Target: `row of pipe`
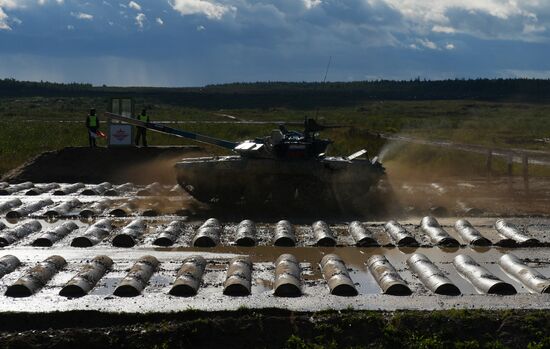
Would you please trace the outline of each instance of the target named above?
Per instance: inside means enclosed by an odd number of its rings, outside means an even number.
[[[132,183],[126,183],[118,185],[114,185],[108,182],[87,186],[83,183],[75,183],[63,185],[56,183],[34,184],[30,182],[10,185],[6,183],[0,187],[0,196],[19,194],[23,194],[28,196],[39,195],[50,193],[56,196],[62,196],[72,194],[90,196],[121,196],[133,193],[138,196],[163,196],[180,193],[178,185],[169,189],[157,182],[152,183],[140,189]]]
[[[459,254],[453,259],[453,264],[459,274],[471,283],[478,292],[486,294],[513,295],[517,292],[512,285],[503,281],[479,264],[470,256]],[[51,256],[30,269],[14,283],[7,287],[5,294],[11,297],[28,297],[40,290],[54,275],[65,267],[67,263],[62,256]],[[450,295],[461,295],[460,290],[429,258],[422,254],[417,253],[410,256],[406,262],[412,272],[416,274],[424,286],[435,294]],[[108,256],[96,256],[65,284],[58,294],[68,297],[81,297],[89,293],[97,283],[113,266],[113,262]],[[284,297],[298,297],[302,295],[302,273],[300,265],[296,257],[290,254],[283,254],[275,261],[275,275],[273,290],[275,296]],[[365,264],[385,295],[410,295],[412,290],[384,255],[372,255]],[[320,262],[321,271],[331,294],[341,296],[356,296],[358,292],[343,260],[336,254],[326,254]],[[152,276],[159,269],[160,263],[154,256],[142,256],[132,267],[115,289],[114,295],[125,297],[132,297],[140,295]],[[200,287],[207,262],[202,256],[191,256],[183,260],[169,293],[174,296],[188,297],[196,295]],[[498,262],[502,269],[513,278],[519,281],[532,293],[550,293],[550,280],[512,254],[503,254]],[[230,260],[223,287],[223,294],[230,296],[247,296],[251,294],[252,280],[252,263],[247,256],[239,256]],[[0,257],[0,278],[16,270],[21,263],[17,257],[10,255]]]

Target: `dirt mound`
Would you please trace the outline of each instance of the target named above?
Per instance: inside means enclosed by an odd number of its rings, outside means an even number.
[[[156,181],[167,184],[175,183],[175,176],[173,168],[174,163],[184,157],[193,157],[205,154],[198,146],[180,146],[179,147],[115,148],[105,148],[69,147],[57,151],[45,152],[30,160],[21,166],[7,173],[1,180],[13,183],[29,181],[34,182],[75,182],[98,183],[106,181],[114,183],[133,182],[137,184],[144,184]]]

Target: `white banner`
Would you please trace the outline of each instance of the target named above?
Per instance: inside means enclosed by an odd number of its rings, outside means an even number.
[[[132,132],[132,126],[123,124],[111,124],[109,131],[109,145],[133,145]]]

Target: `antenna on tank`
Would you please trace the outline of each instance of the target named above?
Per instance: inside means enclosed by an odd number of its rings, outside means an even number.
[[[329,61],[328,61],[324,77],[323,82],[323,84],[327,82],[326,81],[328,75],[329,69],[331,64],[332,56],[329,56]],[[315,120],[317,121],[318,117],[319,107],[317,107],[315,114]]]

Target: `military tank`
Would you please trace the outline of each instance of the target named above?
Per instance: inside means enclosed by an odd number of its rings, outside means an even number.
[[[346,211],[368,206],[372,197],[372,190],[385,175],[385,169],[376,157],[369,159],[366,150],[361,150],[348,156],[327,156],[326,151],[332,140],[318,138],[318,133],[326,129],[340,126],[322,126],[313,119],[305,119],[303,132],[289,131],[285,125],[281,125],[267,136],[239,142],[232,142],[169,127],[162,124],[142,121],[106,112],[107,117],[140,127],[221,147],[233,151],[236,155],[185,158],[175,164],[177,180],[181,187],[198,200],[213,206],[245,205],[249,207],[261,207],[265,205],[294,209],[307,207],[316,211],[325,209]]]

